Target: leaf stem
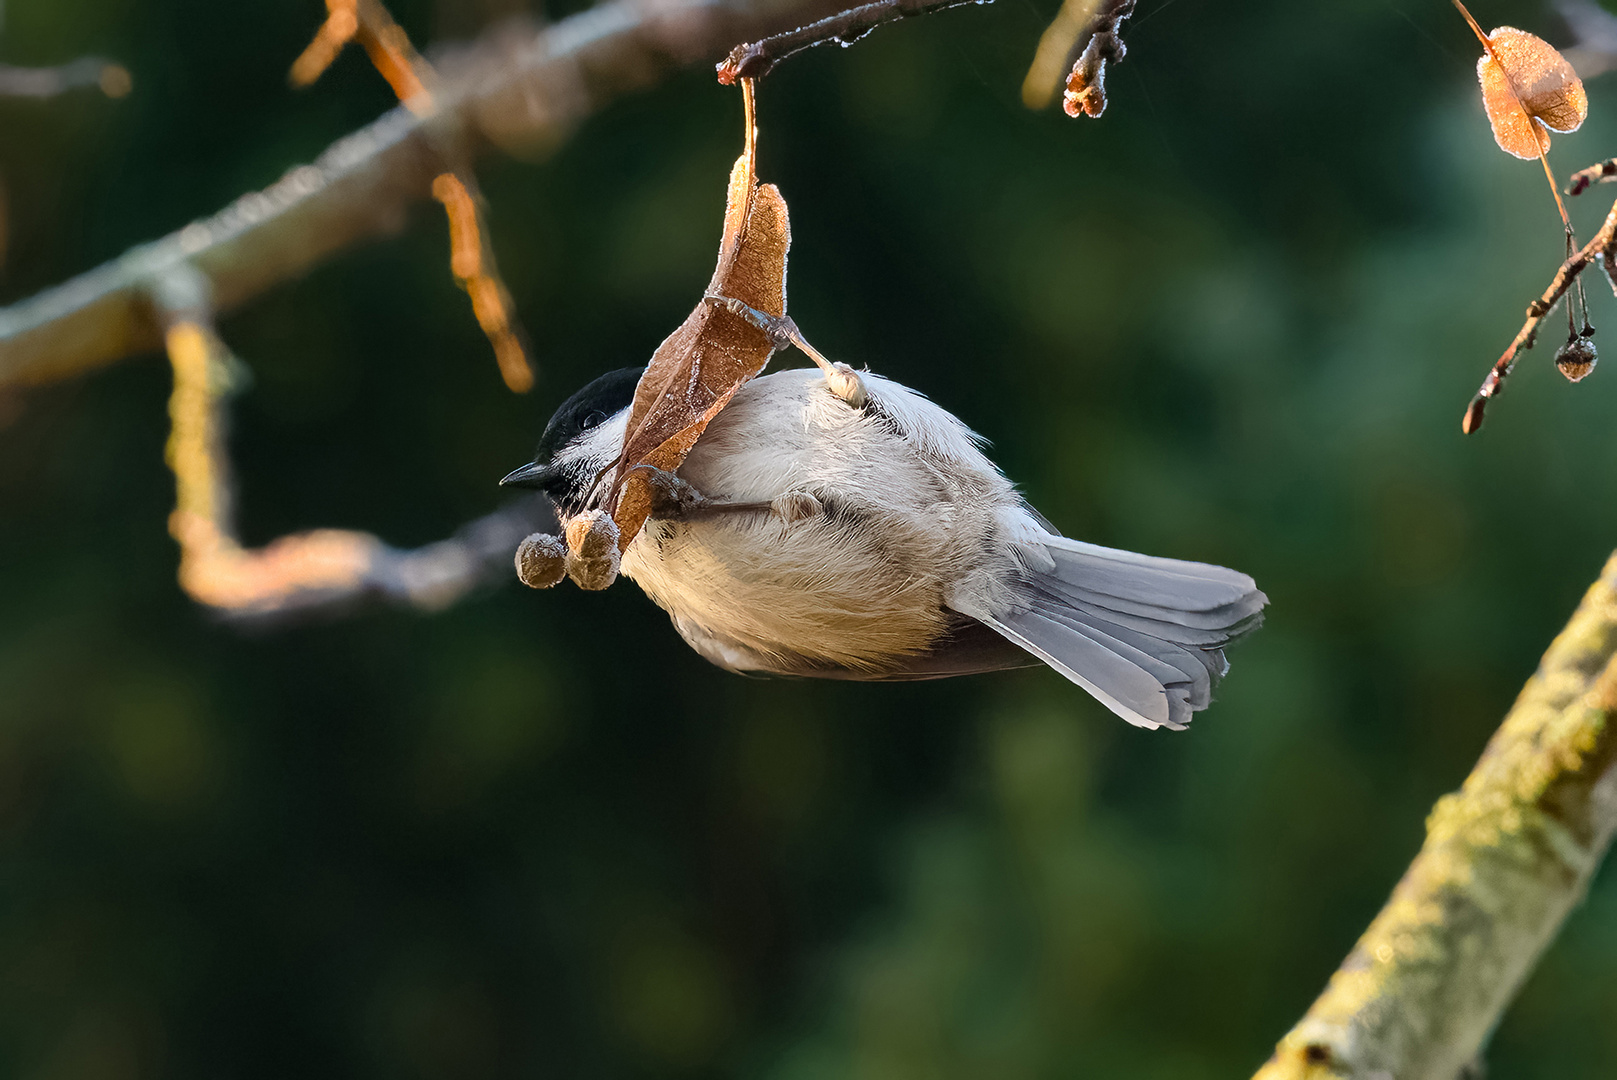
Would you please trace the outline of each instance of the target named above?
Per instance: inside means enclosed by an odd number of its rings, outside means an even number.
[[[1564,226],[1571,237],[1572,226],[1544,150],[1541,123],[1529,113],[1519,96],[1509,70],[1502,62],[1489,37],[1484,32],[1461,0],[1452,0],[1455,7],[1462,15],[1484,48],[1490,61],[1499,66],[1506,88],[1526,123],[1528,131],[1533,137],[1545,175]],[[1575,247],[1575,238],[1571,241]]]

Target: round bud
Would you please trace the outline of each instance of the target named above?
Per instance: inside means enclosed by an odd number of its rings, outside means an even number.
[[[1593,341],[1590,337],[1579,336],[1571,339],[1556,352],[1555,361],[1558,369],[1570,381],[1576,383],[1591,373],[1597,362],[1597,352]]]
[[[604,589],[612,584],[619,572],[621,557],[618,545],[620,533],[611,516],[598,509],[576,516],[568,522],[565,529],[568,551],[566,558],[566,574],[582,589],[594,591]]]
[[[614,520],[604,510],[596,509],[575,516],[566,523],[565,532],[568,550],[576,557],[585,558],[604,557],[609,549],[616,550],[619,537],[619,530]]]
[[[515,553],[515,564],[518,578],[526,586],[537,589],[553,587],[565,576],[567,547],[560,537],[542,533],[534,533],[522,540]]]

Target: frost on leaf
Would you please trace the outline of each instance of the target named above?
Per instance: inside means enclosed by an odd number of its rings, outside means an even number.
[[[637,386],[621,455],[614,473],[613,491],[606,501],[617,525],[619,550],[625,550],[649,517],[652,497],[649,468],[674,473],[702,432],[741,386],[761,371],[776,348],[769,336],[741,316],[705,297],[680,327],[661,343]],[[775,185],[758,183],[750,80],[742,80],[748,103],[746,148],[732,169],[718,263],[706,296],[731,298],[768,315],[784,317],[786,258],[790,242],[787,206]]]
[[[1518,158],[1533,159],[1550,148],[1550,131],[1565,133],[1577,130],[1587,115],[1588,105],[1584,87],[1568,61],[1542,38],[1512,27],[1497,27],[1487,37],[1488,52],[1478,61],[1478,75],[1486,110],[1498,146]]]

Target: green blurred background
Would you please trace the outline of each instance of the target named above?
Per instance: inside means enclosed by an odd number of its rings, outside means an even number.
[[[1534,351],[1476,438],[1459,435],[1460,410],[1560,257],[1560,228],[1538,167],[1495,150],[1480,110],[1470,32],[1440,0],[1143,0],[1101,122],[1023,110],[1017,88],[1055,0],[1003,0],[885,29],[850,50],[818,49],[785,65],[762,89],[762,169],[792,203],[792,313],[821,350],[922,389],[994,441],[997,461],[1069,535],[1248,570],[1273,598],[1267,627],[1237,649],[1218,703],[1185,734],[1133,730],[1044,669],[905,687],[748,680],[708,667],[636,589],[487,592],[435,617],[384,609],[269,633],[219,626],[178,591],[163,458],[169,370],[156,356],[0,401],[0,1075],[43,1080],[284,1077],[1195,1078],[1246,1076],[1312,1000],[1416,850],[1430,803],[1457,785],[1617,538],[1611,373],[1572,388]],[[232,314],[221,329],[257,379],[234,413],[246,541],[312,526],[365,527],[400,545],[428,542],[498,505],[497,477],[526,459],[554,404],[599,371],[642,360],[691,307],[712,268],[725,175],[738,146],[739,98],[699,66],[606,108],[543,161],[486,160],[492,239],[542,368],[532,395],[510,396],[449,272],[441,211],[422,203],[400,236],[356,250]],[[10,228],[0,299],[22,298],[261,187],[392,105],[386,87],[354,49],[310,92],[290,92],[284,73],[325,13],[318,0],[10,0],[0,60],[46,64],[93,52],[126,62],[136,85],[126,100],[0,101],[0,161]],[[1605,1076],[1617,1066],[1617,879],[1608,868],[1503,1022],[1490,1056],[1501,1077]],[[520,0],[394,0],[393,11],[418,42],[465,39]],[[1617,153],[1617,78],[1590,83],[1591,121],[1552,152],[1560,173]],[[1476,16],[1567,39],[1539,2],[1483,2]],[[1572,207],[1586,233],[1604,213],[1600,189]],[[1594,281],[1594,322],[1610,324],[1614,303]]]

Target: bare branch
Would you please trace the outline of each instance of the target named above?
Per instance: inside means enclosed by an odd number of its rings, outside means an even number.
[[[726,0],[610,0],[536,33],[493,39],[440,60],[443,83],[430,116],[397,109],[330,147],[314,164],[295,168],[270,188],[244,196],[221,212],[0,312],[0,385],[44,383],[154,349],[161,343],[161,324],[147,299],[154,282],[189,263],[211,281],[216,311],[224,312],[361,241],[401,228],[408,206],[429,196],[432,179],[491,144],[545,144],[616,93],[643,86],[655,70],[716,54],[730,42],[803,19],[821,0],[765,0],[743,7]]]
[[[790,31],[748,44],[738,45],[716,68],[720,84],[730,85],[741,79],[760,79],[769,74],[780,61],[809,48],[832,41],[847,45],[862,38],[878,26],[908,17],[923,15],[968,4],[989,3],[993,0],[877,0]]]
[[[338,588],[301,587],[283,589],[251,606],[214,609],[231,621],[256,624],[279,623],[344,612],[376,601],[430,612],[447,608],[475,590],[502,584],[511,577],[513,553],[525,535],[559,528],[552,508],[542,496],[535,495],[515,501],[462,527],[450,538],[413,549],[395,549],[369,534],[339,530],[317,530],[281,538],[248,555],[258,557],[269,574],[277,562],[289,564],[286,579],[307,578],[298,565],[309,566],[324,537],[336,536],[341,547],[353,542],[366,543],[368,559],[348,583]]]
[[[1441,798],[1428,819],[1426,842],[1387,902],[1303,1020],[1282,1041],[1255,1080],[1396,1077],[1400,1080],[1455,1080],[1474,1062],[1500,1015],[1574,906],[1580,902],[1617,829],[1617,609],[1617,558],[1615,554],[1548,651],[1459,792]]]
[[[1610,269],[1614,240],[1617,236],[1617,203],[1614,204],[1601,228],[1587,244],[1563,263],[1542,295],[1528,306],[1524,323],[1513,340],[1490,370],[1465,412],[1462,422],[1462,431],[1468,435],[1481,427],[1488,402],[1502,391],[1505,380],[1513,369],[1520,352],[1531,348],[1543,319],[1549,315],[1584,269],[1597,257],[1601,257]],[[1617,277],[1613,277],[1613,289],[1617,292]]]

